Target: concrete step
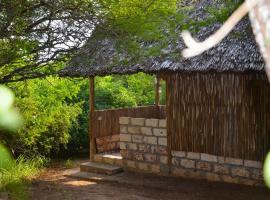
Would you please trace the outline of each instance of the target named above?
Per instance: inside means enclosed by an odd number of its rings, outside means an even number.
[[[98,163],[92,162],[88,162],[80,165],[80,170],[81,172],[96,173],[100,174],[113,175],[121,172],[124,170],[120,167],[108,164]]]

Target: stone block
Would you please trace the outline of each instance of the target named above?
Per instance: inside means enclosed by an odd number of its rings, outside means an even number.
[[[145,125],[149,127],[158,127],[158,124],[159,120],[157,119],[146,119],[145,121]]]
[[[137,143],[143,143],[143,136],[139,135],[132,135],[132,142]]]
[[[196,168],[200,170],[207,171],[211,171],[212,168],[212,164],[208,162],[197,162],[196,164]]]
[[[145,136],[144,139],[144,143],[148,144],[152,144],[157,145],[157,137]]]
[[[160,156],[160,163],[164,164],[168,164],[168,157],[166,156]]]
[[[206,179],[209,181],[215,181],[213,182],[221,181],[221,176],[218,175],[213,173],[206,173]]]
[[[209,162],[218,162],[218,157],[214,155],[207,154],[203,153],[201,153],[201,160]]]
[[[262,169],[251,169],[253,170],[249,170],[251,171],[251,175],[252,179],[261,180],[263,180],[263,173]]]
[[[160,173],[161,169],[160,170],[160,165],[155,164],[151,164],[150,167],[150,172],[158,174],[156,173]]]
[[[158,145],[165,146],[167,146],[167,138],[163,137],[159,137],[158,140]]]
[[[137,144],[133,143],[128,143],[127,145],[127,149],[132,150],[138,150]]]
[[[162,137],[166,137],[167,135],[167,129],[155,128],[153,129],[153,133],[155,136]]]
[[[252,186],[256,186],[258,183],[258,181],[244,178],[237,178],[238,182],[237,183],[244,185]]]
[[[133,157],[135,160],[142,161],[144,160],[143,155],[143,154],[138,152],[134,152],[133,155]]]
[[[125,150],[127,149],[127,143],[123,142],[120,142],[120,149]]]
[[[205,172],[199,171],[190,170],[189,172],[188,170],[188,176],[187,177],[194,179],[205,179],[206,177],[206,173]]]
[[[172,165],[177,166],[181,166],[181,160],[176,158],[172,158]]]
[[[221,178],[222,181],[228,183],[233,183],[237,184],[238,183],[238,179],[234,177],[227,175],[222,175]]]
[[[135,161],[127,160],[126,163],[127,167],[135,169],[133,168],[136,168],[136,162]]]
[[[116,159],[115,159],[108,157],[104,157],[103,160],[103,162],[109,164],[114,165]]]
[[[146,153],[151,153],[152,152],[151,149],[151,145],[145,144],[139,144],[138,147],[139,151]]]
[[[173,157],[177,157],[181,158],[186,157],[186,152],[182,151],[172,151],[172,155]]]
[[[244,160],[244,166],[247,167],[255,168],[262,169],[262,163],[258,161],[248,160]]]
[[[120,133],[124,134],[128,133],[128,126],[124,125],[120,125]]]
[[[152,135],[153,133],[152,132],[152,128],[150,127],[141,127],[141,134],[146,135]]]
[[[131,135],[127,134],[120,134],[120,142],[131,142]]]
[[[149,164],[141,162],[138,162],[137,165],[140,170],[145,171],[149,171]]]
[[[187,158],[194,159],[200,159],[200,153],[190,152],[187,153]]]
[[[131,118],[131,125],[138,126],[144,126],[145,124],[145,118]]]
[[[162,155],[167,155],[167,147],[165,146],[158,146],[155,145],[151,146],[151,151],[152,153],[156,153]]]
[[[195,161],[187,159],[182,159],[180,163],[182,167],[193,169],[195,168]]]
[[[218,156],[218,163],[223,164],[225,163],[225,157],[223,156]]]
[[[130,121],[130,117],[120,117],[119,119],[119,123],[122,125],[128,125]]]
[[[94,157],[94,161],[99,163],[103,161],[103,157],[101,155],[95,154]]]
[[[145,160],[145,161],[152,162],[156,162],[157,160],[157,155],[155,154],[144,154]]]
[[[186,177],[184,178],[188,177],[188,173],[187,170],[186,170],[182,168],[173,167],[171,171],[171,172],[173,176],[182,177]]]
[[[229,166],[226,165],[214,164],[213,168],[213,172],[217,174],[229,174],[230,173],[230,169]]]
[[[242,177],[246,177],[246,178],[250,177],[250,173],[247,169],[240,167],[236,167],[232,168],[232,176],[234,177],[238,176]]]
[[[133,155],[131,151],[125,150],[120,150],[121,155],[124,159],[131,160],[133,159]]]
[[[233,165],[243,165],[243,159],[234,158],[226,157],[225,158],[225,163]]]
[[[163,119],[159,120],[159,127],[164,128],[168,127],[167,126],[167,120],[166,119]]]
[[[124,164],[124,163],[123,159],[116,159],[115,161],[115,165],[122,167]]]
[[[128,133],[133,134],[141,134],[141,127],[137,126],[128,126]]]

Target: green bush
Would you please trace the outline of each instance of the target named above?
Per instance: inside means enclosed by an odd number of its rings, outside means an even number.
[[[22,83],[9,84],[15,93],[16,99],[16,105],[19,109],[23,119],[24,123],[17,134],[2,134],[5,136],[0,136],[6,146],[17,156],[22,154],[30,158],[37,155],[55,156],[57,155],[61,157],[87,151],[89,149],[88,128],[89,96],[89,80],[72,80],[53,77],[49,77],[46,79],[40,79],[32,80]],[[96,109],[106,109],[124,107],[129,107],[154,104],[155,91],[154,81],[154,77],[141,73],[129,76],[109,76],[96,78],[95,93],[95,103]]]
[[[19,109],[24,121],[22,128],[20,128],[17,134],[12,135],[7,135],[5,138],[6,143],[12,151],[19,155],[21,154],[32,157],[36,155],[48,155],[52,152],[58,152],[60,148],[68,143],[70,139],[69,131],[73,123],[76,123],[77,116],[81,112],[80,103],[73,103],[73,98],[76,99],[81,85],[77,82],[53,77],[48,77],[47,79],[26,81],[24,84],[19,83],[10,85],[15,93],[16,99],[16,105]]]

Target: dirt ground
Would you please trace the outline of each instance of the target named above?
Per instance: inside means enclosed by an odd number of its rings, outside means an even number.
[[[49,199],[56,200],[60,199],[61,200],[270,200],[270,191],[264,188],[256,187],[251,187],[235,185],[202,181],[171,178],[132,173],[124,173],[121,178],[124,182],[104,181],[82,180],[75,178],[64,176],[65,169],[60,166],[56,166],[47,170],[38,178],[34,182],[31,190],[33,199],[38,200],[45,200]]]

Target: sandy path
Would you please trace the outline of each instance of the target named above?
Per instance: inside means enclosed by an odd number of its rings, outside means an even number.
[[[263,188],[250,187],[226,184],[218,183],[211,183],[203,181],[196,181],[180,179],[176,179],[138,174],[131,173],[127,173],[127,176],[123,176],[123,180],[127,179],[131,184],[123,183],[96,181],[86,181],[63,176],[64,170],[60,168],[56,168],[52,169],[49,169],[39,178],[33,182],[33,186],[31,191],[33,199],[40,200],[45,200],[49,199],[56,200],[118,200],[175,200],[270,200],[270,192]],[[133,185],[132,184],[137,182],[141,183]]]

